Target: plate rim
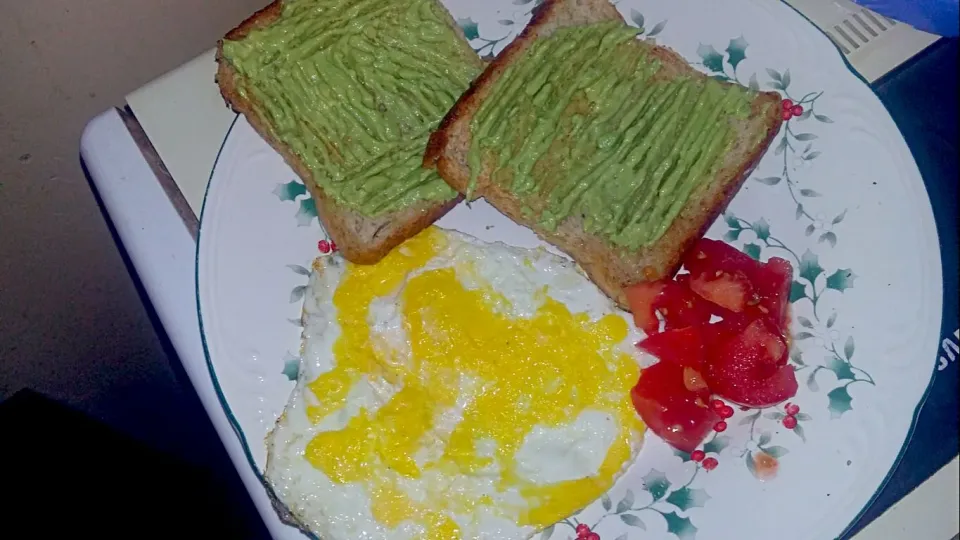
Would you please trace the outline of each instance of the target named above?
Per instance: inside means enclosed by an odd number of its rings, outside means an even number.
[[[204,327],[200,285],[200,253],[204,219],[212,181],[225,148],[241,115],[234,112],[234,117],[224,135],[209,173],[198,223],[194,267],[196,308],[202,346],[206,366],[219,402],[235,434],[239,440],[248,464],[252,469],[261,486],[265,488],[273,506],[279,501],[274,489],[266,479],[252,455],[250,442],[225,396],[217,375],[210,352]],[[851,75],[867,88],[880,104],[886,119],[896,131],[910,159],[908,165],[919,179],[925,196],[920,200],[920,211],[928,216],[936,242],[937,261],[933,266],[938,278],[938,291],[936,295],[936,312],[940,322],[939,333],[943,333],[943,255],[935,222],[929,190],[917,164],[916,159],[901,130],[872,86],[853,66],[839,48],[813,20],[785,0],[779,0],[780,4],[788,8],[800,17],[828,43]],[[932,354],[930,374],[925,387],[912,413],[910,423],[899,449],[888,470],[868,500],[835,538],[848,538],[854,529],[869,525],[861,522],[866,514],[873,506],[900,466],[915,433],[920,415],[929,397],[935,381],[937,372],[936,354]],[[294,528],[307,537],[316,540],[321,540],[313,533],[293,526],[281,519],[281,523]],[[931,346],[935,353],[937,344]]]

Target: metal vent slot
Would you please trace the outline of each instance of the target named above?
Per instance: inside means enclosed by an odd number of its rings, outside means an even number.
[[[872,11],[863,8],[862,12],[866,18],[872,22],[882,31],[886,31],[886,26],[874,15]]]
[[[856,13],[852,15],[853,19],[857,21],[862,28],[868,32],[871,36],[876,37],[879,35],[876,30],[875,30],[860,17],[860,15]]]
[[[852,33],[858,38],[859,38],[862,43],[866,43],[870,40],[861,32],[848,20],[844,20],[843,23],[851,33]]]
[[[860,48],[860,44],[856,41],[839,25],[834,25],[834,31],[838,34],[855,50]]]
[[[829,31],[825,30],[824,32],[828,37],[836,46],[840,48],[844,55],[849,55],[851,51],[841,42]]]
[[[832,31],[826,31],[827,36],[838,46],[845,55],[849,55],[854,51],[869,43],[874,39],[878,38],[896,23],[888,18],[875,14],[866,8],[856,12],[850,13],[848,18],[843,19],[833,26]]]

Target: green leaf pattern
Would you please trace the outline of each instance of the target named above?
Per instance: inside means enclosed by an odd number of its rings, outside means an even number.
[[[713,453],[720,454],[726,447],[730,445],[731,440],[729,436],[723,435],[717,435],[712,439],[703,445],[703,451],[706,453]]]
[[[664,473],[663,473],[655,469],[650,471],[647,475],[643,477],[644,489],[651,494],[655,501],[661,499],[667,492],[671,484]]]
[[[479,33],[478,24],[470,18],[457,19],[457,23],[460,27],[468,41],[472,41],[479,38]]]
[[[857,276],[849,269],[839,269],[827,278],[826,283],[827,288],[842,292],[854,286],[854,281]]]
[[[726,49],[727,55],[727,60],[735,72],[737,67],[746,57],[745,51],[749,44],[742,36],[737,38],[731,39]]]
[[[694,526],[689,518],[681,516],[674,512],[663,515],[667,522],[667,528],[669,532],[675,535],[681,540],[693,540],[696,536],[697,528]]]
[[[852,410],[852,398],[848,391],[848,386],[843,386],[836,388],[827,394],[829,401],[829,410],[833,419],[839,418],[846,412]]]
[[[704,44],[700,44],[697,51],[697,55],[701,57],[702,65],[712,72],[720,74],[723,74],[724,70],[724,56],[717,51],[712,45]]]
[[[295,179],[288,182],[279,184],[273,189],[272,193],[282,202],[297,202],[298,208],[295,217],[298,226],[309,226],[317,216],[315,203],[309,195],[305,186],[299,179]]]
[[[690,508],[699,507],[704,507],[706,503],[710,498],[705,490],[686,487],[684,487],[674,491],[667,497],[666,501],[671,504],[682,510],[686,510]]]
[[[304,184],[297,179],[289,181],[291,182],[278,184],[272,193],[282,201],[293,201],[306,193],[306,188]]]
[[[288,357],[285,359],[282,373],[289,381],[296,381],[299,373],[299,365],[300,361],[299,358],[293,357],[288,352]]]

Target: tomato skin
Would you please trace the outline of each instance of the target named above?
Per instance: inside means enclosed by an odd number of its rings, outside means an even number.
[[[686,253],[683,260],[683,264],[693,277],[703,274],[709,274],[715,271],[743,271],[749,278],[758,263],[747,255],[730,245],[720,241],[703,238],[696,243],[693,248]]]
[[[681,366],[689,367],[702,372],[705,352],[704,342],[700,328],[696,326],[691,326],[686,328],[669,330],[648,337],[637,344],[638,348],[656,357],[661,361],[674,363]]]
[[[624,291],[636,326],[649,335],[658,332],[660,324],[655,312],[655,302],[668,281],[654,281],[652,282],[642,282],[626,287]]]
[[[751,318],[744,314],[737,314],[731,313],[724,316],[723,320],[703,326],[700,330],[702,339],[707,351],[714,351],[721,347],[738,335],[752,322]]]
[[[708,323],[712,314],[709,304],[697,295],[691,292],[689,288],[675,282],[666,282],[663,289],[654,302],[654,308],[664,316],[666,330],[678,329]]]
[[[773,405],[795,396],[798,387],[793,367],[788,365],[789,349],[778,329],[765,319],[755,319],[738,333],[731,336],[730,332],[735,328],[733,324],[721,330],[727,334],[718,333],[721,337],[717,347],[707,352],[704,373],[709,386],[716,394],[736,404],[759,408]]]
[[[649,428],[673,447],[686,452],[691,452],[697,448],[720,419],[716,412],[709,406],[710,392],[705,386],[695,391],[690,389],[685,381],[685,369],[688,374],[692,368],[666,361],[662,361],[652,366],[644,369],[636,385],[631,392],[631,398],[635,409]]]

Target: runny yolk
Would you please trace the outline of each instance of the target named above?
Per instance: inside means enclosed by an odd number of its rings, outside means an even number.
[[[545,527],[572,514],[606,492],[629,457],[631,433],[643,430],[627,396],[639,370],[634,360],[616,347],[627,335],[627,323],[614,314],[592,322],[586,314],[574,313],[546,293],[543,303],[529,319],[508,316],[504,297],[488,287],[465,289],[454,268],[430,269],[408,278],[445,247],[447,239],[439,229],[430,228],[406,242],[374,266],[349,265],[333,298],[342,334],[334,346],[335,368],[309,384],[319,403],[307,411],[315,422],[344,406],[348,391],[363,376],[382,378],[402,388],[376,412],[360,411],[342,430],[321,432],[307,445],[306,458],[336,483],[363,483],[371,495],[371,512],[382,525],[395,527],[407,519],[423,525],[430,540],[460,539],[460,532],[451,515],[469,513],[478,504],[493,504],[488,496],[479,500],[447,492],[444,486],[428,486],[425,496],[414,500],[399,487],[400,479],[420,479],[429,469],[455,474],[489,474],[494,465],[496,491],[516,491],[526,500],[526,508],[504,516],[524,525]],[[515,456],[529,433],[538,425],[548,427],[564,426],[586,409],[607,412],[616,418],[619,430],[596,475],[547,485],[533,484],[518,474]],[[367,317],[372,300],[395,292],[406,282],[397,300],[412,354],[410,362],[397,362],[388,349],[373,347]],[[421,468],[413,458],[426,442],[439,436],[433,428],[439,414],[456,406],[464,376],[475,382],[473,394],[440,454]],[[495,448],[493,455],[477,451],[480,445]]]

